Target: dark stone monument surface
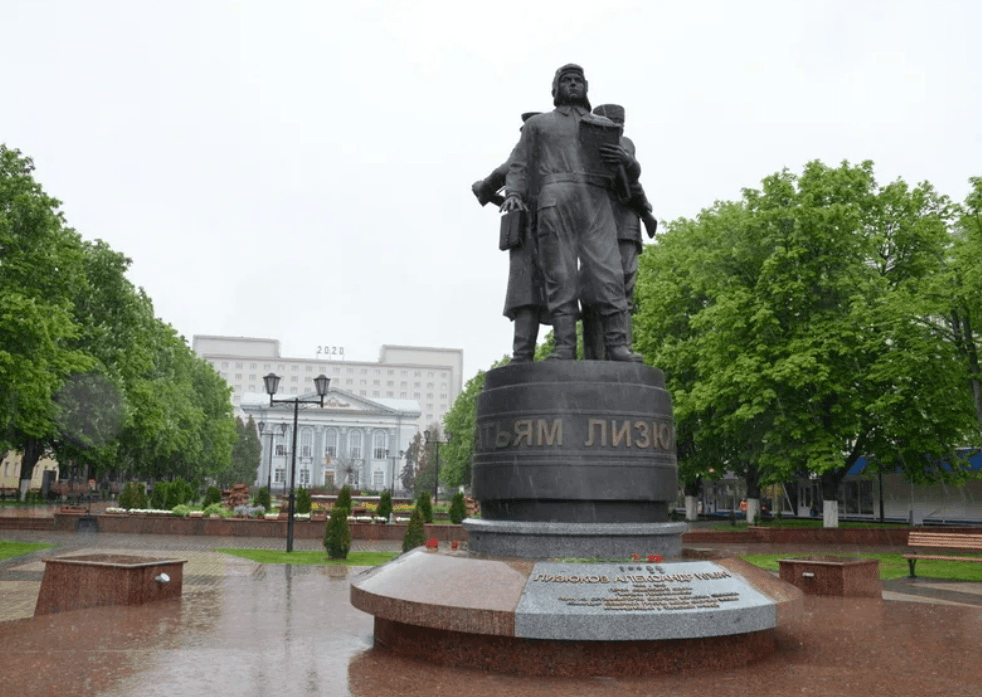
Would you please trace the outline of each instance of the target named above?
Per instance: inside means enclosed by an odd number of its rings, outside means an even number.
[[[669,503],[677,497],[677,481],[672,404],[661,371],[641,364],[591,361],[551,361],[509,365],[489,371],[477,408],[477,432],[472,474],[473,492],[480,501],[484,520],[569,523],[654,523],[667,521]]]

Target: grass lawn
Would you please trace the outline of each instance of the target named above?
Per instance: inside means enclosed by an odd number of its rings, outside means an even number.
[[[0,560],[2,560],[26,554],[42,549],[50,548],[57,545],[45,543],[30,543],[16,542],[0,541]]]
[[[982,563],[971,563],[919,560],[916,566],[917,577],[964,581],[982,582]],[[899,554],[858,554],[831,555],[846,558],[879,559],[879,570],[881,581],[908,576],[909,568],[906,560]],[[805,554],[786,554],[766,554],[740,555],[740,558],[756,566],[775,572],[779,570],[778,560],[813,555]],[[978,558],[982,555],[972,554],[946,554],[946,556],[961,556]]]
[[[354,566],[378,566],[399,555],[399,552],[350,552],[346,560],[334,560],[328,559],[326,551],[298,551],[290,552],[259,549],[244,549],[222,548],[215,551],[251,560],[259,563],[270,564]]]

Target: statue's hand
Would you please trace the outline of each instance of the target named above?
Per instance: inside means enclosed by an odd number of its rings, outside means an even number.
[[[526,211],[528,210],[525,204],[522,200],[521,197],[516,194],[509,194],[506,198],[499,210],[503,213],[514,211]]]
[[[613,166],[622,165],[626,168],[630,168],[633,164],[635,159],[626,149],[619,145],[604,144],[599,147],[601,155],[605,162]]]
[[[483,206],[485,204],[490,200],[491,196],[487,189],[488,188],[483,179],[479,179],[471,185],[471,190],[477,198],[477,202]]]

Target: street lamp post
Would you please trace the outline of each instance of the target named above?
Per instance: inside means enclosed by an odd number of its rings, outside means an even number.
[[[452,434],[448,432],[446,435],[446,441],[440,441],[438,437],[435,441],[436,450],[435,475],[436,473],[433,497],[433,502],[435,506],[438,502],[438,490],[439,482],[440,460],[440,444],[449,444],[452,439]],[[431,433],[429,430],[424,430],[424,438],[429,441]],[[438,433],[434,432],[434,437],[436,437]]]
[[[319,403],[323,409],[324,398],[328,392],[330,379],[321,373],[314,381],[318,397],[317,400],[302,399],[298,397],[279,400],[273,398],[278,386],[281,377],[271,373],[263,377],[265,390],[269,394],[271,407],[274,403],[290,403],[294,405],[291,461],[290,490],[288,502],[288,508],[287,545],[286,549],[288,553],[293,551],[295,487],[296,454],[297,442],[298,412],[300,403]]]

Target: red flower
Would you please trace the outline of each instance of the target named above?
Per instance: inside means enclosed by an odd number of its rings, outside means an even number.
[[[640,558],[638,554],[637,553],[633,553],[632,555],[632,559],[637,562]]]
[[[660,555],[648,555],[646,558],[649,563],[659,563],[663,562],[663,557]]]
[[[437,548],[439,545],[439,541],[434,537],[426,541],[425,546],[428,548]]]
[[[451,544],[451,549],[453,550],[457,550],[459,546],[459,542],[457,541],[452,541]]]

